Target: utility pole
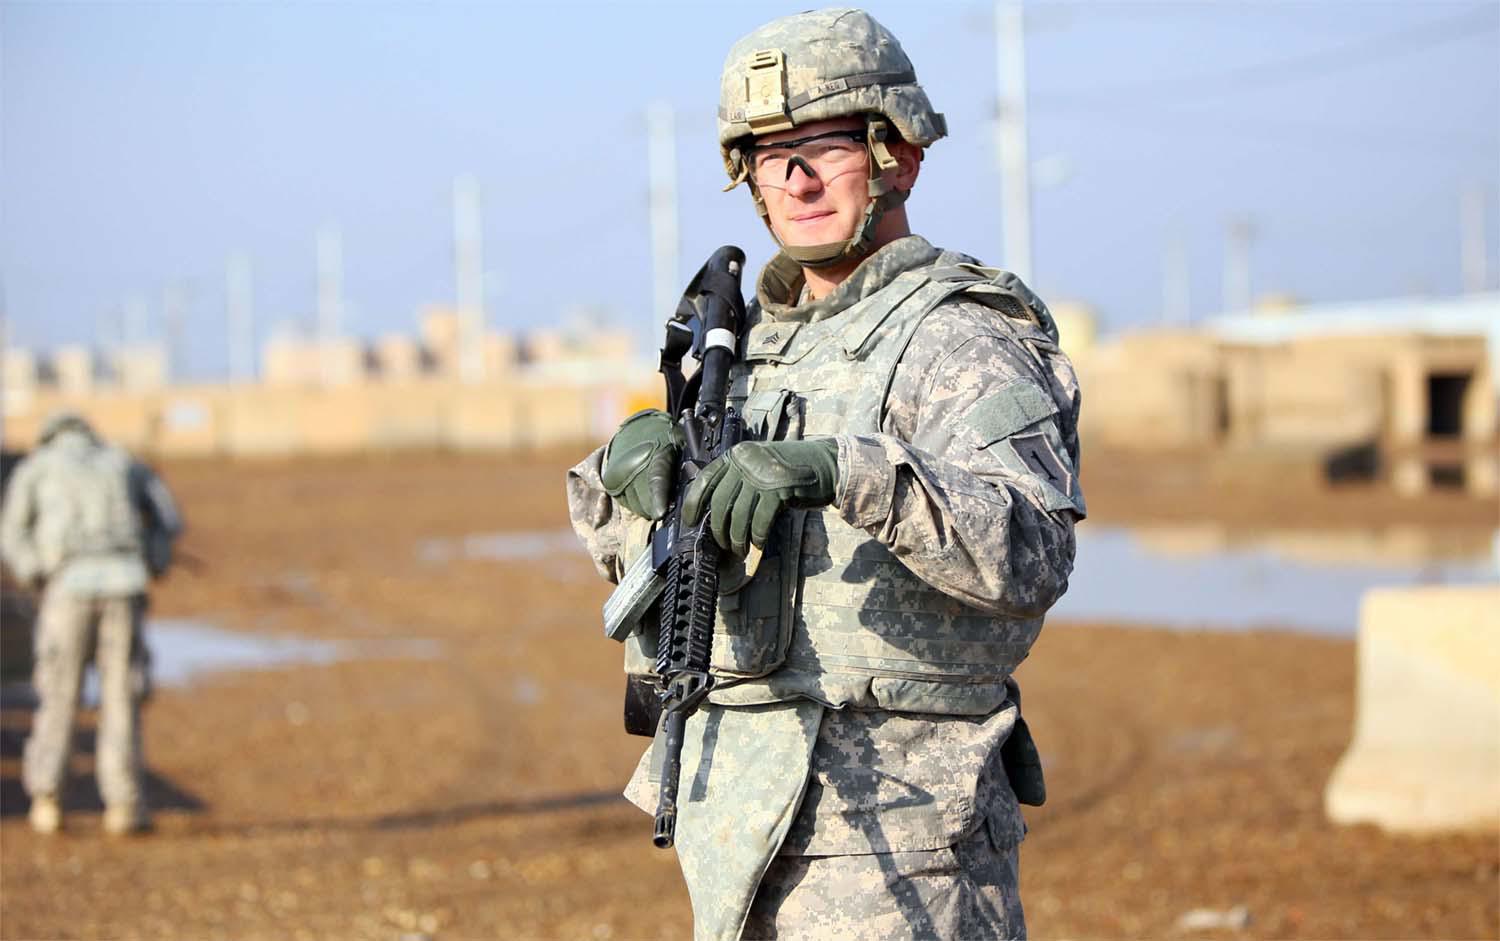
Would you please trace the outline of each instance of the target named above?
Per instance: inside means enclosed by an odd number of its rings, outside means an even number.
[[[233,381],[244,383],[253,382],[255,375],[255,338],[253,312],[253,281],[251,259],[247,253],[237,251],[228,259],[226,287],[230,375]]]
[[[1024,17],[1021,0],[996,0],[995,12],[998,106],[996,135],[1002,196],[1003,266],[1028,282],[1032,279],[1030,208],[1031,201],[1028,160],[1026,71],[1024,41]]]
[[[95,343],[101,353],[111,360],[118,359],[118,355],[124,346],[123,331],[123,314],[119,307],[111,307],[96,317],[95,328]]]
[[[682,288],[679,282],[678,266],[679,248],[675,116],[674,110],[669,103],[658,101],[647,108],[649,183],[648,198],[653,258],[653,309],[651,326],[670,315],[676,306],[676,299]]]
[[[1466,189],[1461,201],[1462,253],[1461,259],[1464,291],[1470,293],[1485,291],[1488,287],[1486,224],[1486,192],[1482,185],[1475,184]]]
[[[481,194],[477,178],[470,173],[454,178],[453,192],[456,300],[458,321],[458,366],[461,382],[474,383],[481,381],[484,372],[483,339],[485,329]]]
[[[148,312],[145,297],[137,295],[129,298],[124,306],[122,333],[123,344],[128,347],[144,346],[146,340]]]
[[[187,301],[185,288],[180,282],[171,282],[165,288],[163,294],[163,319],[166,336],[167,377],[169,382],[177,382],[185,373],[185,365],[183,344]]]
[[[1257,229],[1250,217],[1242,217],[1233,220],[1228,224],[1223,288],[1224,292],[1223,303],[1225,313],[1249,313],[1252,307],[1251,252]]]
[[[1179,233],[1175,233],[1169,238],[1164,255],[1163,282],[1163,312],[1166,323],[1175,326],[1189,327],[1191,320],[1190,291],[1190,272],[1186,242]]]
[[[343,307],[342,294],[343,266],[341,233],[337,227],[326,223],[318,232],[316,242],[317,272],[317,328],[320,370],[324,384],[332,384],[334,380],[334,342],[341,335]]]

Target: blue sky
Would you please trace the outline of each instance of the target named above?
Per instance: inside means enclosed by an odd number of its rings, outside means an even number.
[[[414,329],[418,307],[452,299],[450,192],[454,175],[473,172],[483,186],[490,322],[517,330],[561,322],[577,307],[596,308],[653,343],[662,312],[652,311],[644,107],[657,98],[677,106],[684,278],[717,244],[737,242],[760,264],[770,246],[743,189],[724,195],[712,120],[723,53],[743,32],[803,5],[768,3],[461,4],[109,4],[0,2],[0,265],[12,341],[38,347],[94,340],[132,296],[146,300],[151,331],[160,333],[164,288],[183,286],[186,373],[206,377],[225,371],[224,263],[234,250],[253,256],[258,325],[310,323],[314,304],[314,238],[319,225],[336,223],[343,234],[347,328],[363,336]],[[1160,320],[1164,248],[1175,237],[1187,243],[1194,315],[1220,307],[1226,223],[1240,216],[1255,220],[1254,288],[1330,300],[1460,291],[1460,194],[1472,185],[1486,188],[1490,283],[1500,271],[1500,4],[1482,3],[1031,3],[1027,6],[1032,158],[1067,167],[1063,179],[1034,194],[1034,285],[1047,298],[1079,298],[1097,307],[1107,330]],[[989,3],[878,3],[867,7],[900,37],[953,136],[933,146],[909,208],[914,228],[934,241],[1003,265],[992,125],[995,65]]]

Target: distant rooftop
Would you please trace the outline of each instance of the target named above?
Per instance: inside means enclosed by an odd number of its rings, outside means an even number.
[[[1384,333],[1418,333],[1437,336],[1485,336],[1493,384],[1500,386],[1500,292],[1482,292],[1454,296],[1394,298],[1352,302],[1297,305],[1283,311],[1227,314],[1208,319],[1205,329],[1225,340],[1262,344],[1277,343],[1308,336],[1353,335]]]
[[[1309,335],[1415,332],[1439,335],[1486,335],[1493,347],[1500,338],[1500,291],[1441,297],[1390,298],[1367,301],[1297,305],[1284,310],[1225,314],[1207,320],[1207,329],[1224,339],[1256,343],[1280,342]]]

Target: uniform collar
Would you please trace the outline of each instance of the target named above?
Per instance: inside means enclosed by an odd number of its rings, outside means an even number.
[[[806,303],[798,303],[804,292],[804,279],[800,265],[783,252],[778,253],[763,269],[757,282],[756,296],[764,318],[783,322],[815,322],[835,316],[885,287],[906,271],[928,265],[938,258],[940,252],[922,237],[913,235],[890,242],[870,255],[830,294],[818,300]]]

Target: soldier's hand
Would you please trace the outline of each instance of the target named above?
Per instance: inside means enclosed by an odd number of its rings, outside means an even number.
[[[814,508],[832,503],[838,486],[837,444],[831,437],[796,441],[742,442],[703,469],[686,490],[683,505],[683,523],[694,526],[707,508],[712,536],[721,547],[739,556],[747,555],[750,544],[762,549],[777,516],[783,508]]]
[[[681,432],[669,415],[660,410],[650,409],[633,414],[619,428],[606,449],[601,472],[601,479],[607,493],[635,515],[654,520],[662,518],[667,512],[673,475],[683,441]]]

